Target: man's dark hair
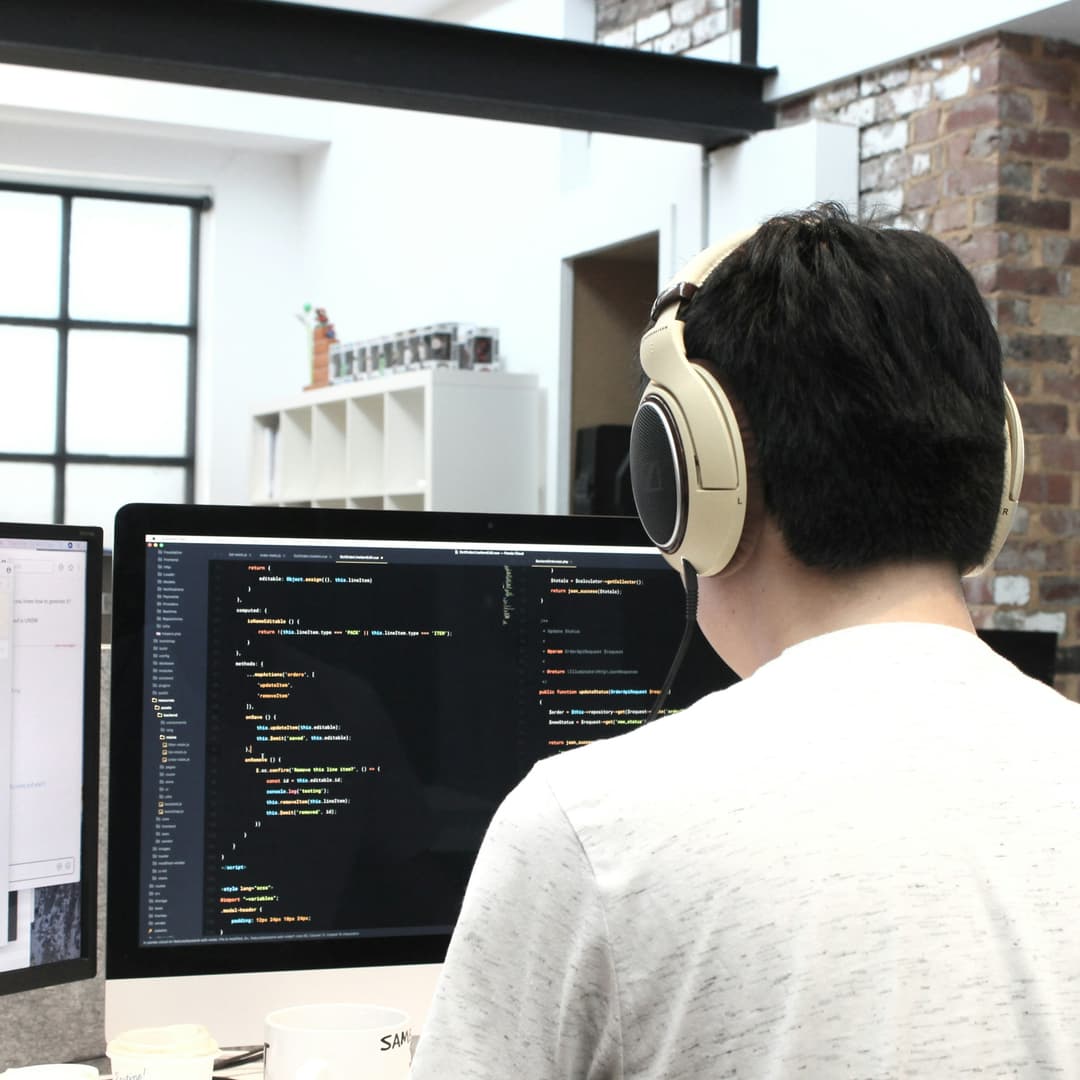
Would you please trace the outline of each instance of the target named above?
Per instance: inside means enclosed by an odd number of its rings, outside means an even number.
[[[962,570],[978,565],[987,553],[997,518],[1004,474],[1004,406],[1000,344],[984,303],[968,271],[943,243],[915,231],[854,223],[840,206],[828,204],[769,220],[712,273],[687,308],[685,330],[688,357],[704,362],[743,409],[755,450],[765,509],[774,517],[792,553],[806,565],[833,570],[854,569],[888,561],[949,560]]]

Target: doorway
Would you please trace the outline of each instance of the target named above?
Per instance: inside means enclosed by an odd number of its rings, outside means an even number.
[[[643,384],[638,359],[638,344],[658,289],[659,238],[656,232],[569,260],[572,277],[570,476],[571,503],[580,502],[574,495],[588,485],[608,490],[616,483],[613,473],[626,453],[615,450],[626,440]]]

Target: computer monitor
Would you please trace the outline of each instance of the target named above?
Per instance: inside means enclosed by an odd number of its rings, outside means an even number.
[[[0,994],[94,977],[96,969],[98,798],[102,529],[91,527],[0,523]]]
[[[1056,632],[1050,631],[996,629],[978,629],[977,634],[982,640],[1026,675],[1053,687],[1055,683],[1058,636]]]
[[[318,1000],[366,1000],[405,1007],[420,1027],[480,840],[498,803],[538,758],[639,727],[652,708],[684,628],[682,585],[632,518],[133,505],[117,514],[113,577],[113,650],[106,1001],[106,1034],[128,1027],[169,1022],[204,1022],[222,1045],[261,1043],[263,1015],[275,1006]],[[666,704],[673,711],[735,678],[698,636]]]

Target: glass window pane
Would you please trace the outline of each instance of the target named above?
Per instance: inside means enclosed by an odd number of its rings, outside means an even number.
[[[66,468],[65,519],[70,524],[101,525],[104,531],[106,547],[112,548],[113,522],[116,511],[128,502],[158,502],[177,503],[185,501],[185,470],[181,467],[124,465],[88,465],[72,464]]]
[[[71,331],[68,340],[67,450],[74,453],[182,455],[186,449],[188,338],[179,335],[92,331]]]
[[[73,318],[180,324],[189,322],[189,275],[192,211],[186,207],[77,197],[72,204],[69,311]]]
[[[0,191],[0,314],[20,316],[57,317],[59,310],[61,200],[58,196],[6,191]]]
[[[53,453],[56,447],[57,369],[57,334],[54,330],[0,325],[0,414],[0,451],[23,453]]]
[[[40,463],[0,462],[0,520],[19,522],[48,523],[53,521],[53,506],[55,475],[54,466]]]

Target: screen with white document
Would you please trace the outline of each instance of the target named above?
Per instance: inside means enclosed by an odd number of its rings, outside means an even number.
[[[0,952],[0,994],[93,977],[96,967],[99,718],[102,555],[102,530],[91,527],[0,523]]]

